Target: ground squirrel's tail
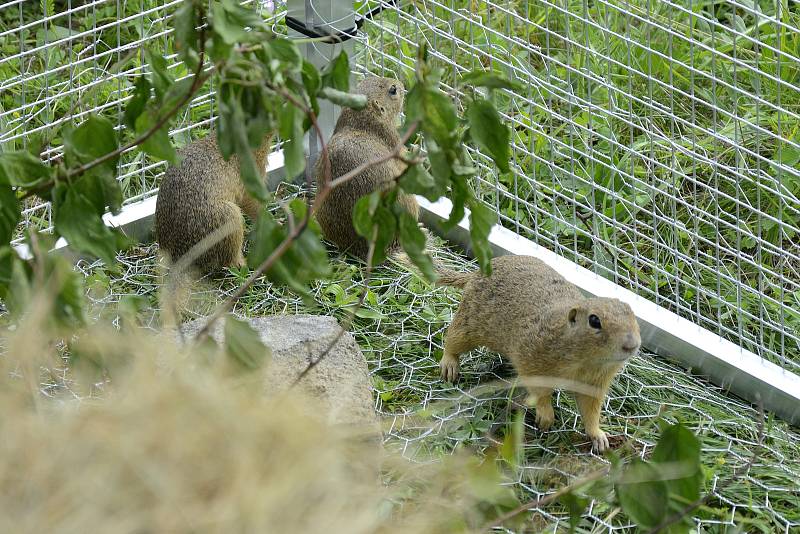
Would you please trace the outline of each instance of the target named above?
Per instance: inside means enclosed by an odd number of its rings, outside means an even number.
[[[473,272],[459,272],[446,269],[441,269],[437,268],[437,274],[438,278],[436,282],[436,286],[446,286],[459,288],[463,288],[469,281],[472,278]]]
[[[473,274],[472,272],[460,272],[449,269],[439,263],[433,258],[434,267],[437,277],[435,284],[437,286],[446,286],[450,287],[463,288],[471,278]],[[413,271],[418,272],[417,268],[408,256],[401,248],[392,252],[390,258],[399,264]],[[430,234],[424,227],[423,230],[427,235],[425,252],[430,253],[431,249],[427,248],[427,244],[430,243]]]

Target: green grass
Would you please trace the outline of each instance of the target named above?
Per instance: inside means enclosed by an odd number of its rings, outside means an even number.
[[[472,352],[463,363],[463,380],[456,388],[440,381],[438,364],[444,335],[460,296],[457,290],[432,287],[403,268],[389,264],[374,271],[365,307],[350,329],[368,361],[376,405],[386,426],[386,446],[403,450],[405,454],[424,461],[466,446],[482,456],[492,446],[492,437],[501,438],[518,405],[517,393],[512,392],[513,374],[497,355],[481,350]],[[616,448],[628,441],[630,450],[622,456],[648,454],[659,437],[655,419],[660,413],[670,420],[680,419],[698,432],[703,444],[703,460],[710,490],[729,478],[733,468],[745,465],[753,453],[758,456],[749,474],[716,493],[696,516],[703,532],[733,532],[731,524],[741,525],[749,532],[783,532],[800,527],[800,500],[794,490],[800,473],[800,434],[778,420],[767,420],[764,448],[757,448],[757,412],[747,404],[726,395],[719,389],[648,353],[633,360],[611,388],[603,424]],[[573,401],[563,393],[557,396],[555,429],[543,435],[526,418],[523,460],[511,477],[519,497],[526,500],[553,491],[605,462],[590,452]],[[95,317],[101,320],[114,320],[114,303],[126,296],[142,297],[146,305],[139,316],[147,327],[158,328],[159,269],[156,246],[145,246],[120,257],[122,270],[117,276],[96,265],[80,263],[78,267],[86,274]],[[347,306],[355,302],[363,281],[360,268],[340,258],[334,261],[335,272],[330,280],[314,284],[309,301],[260,280],[237,305],[235,311],[249,317],[286,313],[319,313],[345,319]],[[231,274],[202,282],[193,294],[194,315],[203,316],[240,285],[243,274]],[[579,532],[603,531],[604,522],[622,528],[630,525],[627,519],[599,496],[581,522]],[[544,508],[532,521],[543,529],[564,528],[568,513],[560,504]],[[472,269],[475,265],[437,241],[435,256],[454,269]],[[717,527],[718,520],[729,527]]]
[[[784,10],[775,21],[777,3],[757,0],[760,15],[722,3],[700,2],[668,4],[662,0],[551,3],[540,0],[496,3],[474,0],[444,0],[440,2],[404,2],[401,13],[388,9],[364,27],[372,47],[359,46],[358,69],[412,76],[417,44],[427,40],[434,61],[444,68],[443,83],[455,88],[459,69],[488,68],[515,79],[528,89],[517,95],[499,93],[493,96],[513,127],[513,173],[497,176],[486,157],[474,154],[481,174],[475,185],[505,225],[785,367],[800,370],[800,269],[792,256],[800,255],[800,151],[791,144],[800,142],[800,89],[800,13]],[[37,143],[49,125],[67,118],[70,112],[99,112],[117,122],[120,100],[126,98],[143,66],[141,50],[123,54],[117,46],[144,40],[145,45],[172,55],[168,16],[172,11],[151,0],[95,6],[5,35],[0,41],[0,81],[1,150],[11,150]],[[164,167],[139,154],[127,153],[119,165],[125,198],[133,199],[157,188]],[[214,104],[212,93],[200,97],[177,122],[173,140],[179,146],[208,128]],[[26,2],[0,10],[0,34],[40,20],[57,7],[45,2]],[[24,62],[13,55],[71,35],[72,40],[25,55]],[[50,222],[45,209],[31,213],[30,224],[46,229]],[[58,154],[59,138],[52,138],[50,157]],[[187,74],[176,64],[175,75]],[[124,76],[108,80],[118,70]]]
[[[482,173],[476,185],[488,203],[497,208],[501,223],[774,361],[797,371],[800,367],[800,272],[785,253],[800,254],[800,186],[798,141],[800,101],[800,13],[793,11],[782,14],[788,29],[764,20],[775,15],[776,3],[759,2],[760,16],[719,3],[678,3],[687,13],[662,1],[580,2],[442,0],[404,4],[401,15],[391,10],[365,29],[378,50],[364,50],[363,69],[412,76],[417,43],[425,41],[444,72],[443,82],[455,88],[458,71],[486,67],[516,80],[529,89],[519,94],[503,93],[493,97],[514,128],[513,173],[497,176],[487,157],[475,154]]]

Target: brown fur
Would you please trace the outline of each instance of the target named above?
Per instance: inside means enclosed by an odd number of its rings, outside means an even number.
[[[401,142],[396,127],[399,115],[403,107],[404,86],[400,81],[388,78],[371,77],[364,80],[357,86],[355,93],[367,95],[368,105],[363,110],[343,109],[328,145],[328,149],[332,178],[340,177],[362,164],[388,154]],[[368,251],[367,241],[358,235],[352,225],[352,210],[359,198],[376,190],[386,188],[407,168],[403,162],[394,159],[368,169],[349,181],[333,189],[317,211],[317,218],[325,238],[355,256],[365,259]],[[419,206],[412,195],[399,195],[398,201],[414,218],[418,218]],[[319,159],[315,172],[318,188],[323,179],[323,158]],[[396,96],[389,93],[391,86],[397,87]]]
[[[216,135],[212,134],[194,141],[180,151],[181,163],[176,167],[170,167],[166,173],[159,191],[155,215],[155,226],[156,238],[162,251],[168,254],[171,261],[177,261],[201,240],[227,224],[233,225],[228,235],[202,253],[193,263],[203,271],[211,271],[225,267],[242,267],[245,263],[242,251],[244,236],[243,212],[251,218],[256,217],[260,208],[258,202],[248,195],[240,178],[238,157],[234,154],[227,162],[223,158],[216,144]],[[254,155],[258,168],[264,170],[271,140],[267,137]]]
[[[539,259],[528,256],[503,256],[492,259],[492,276],[486,278],[478,273],[440,273],[439,284],[464,288],[463,298],[446,336],[441,368],[443,379],[455,381],[459,371],[459,355],[479,346],[484,346],[509,358],[520,376],[528,383],[528,392],[536,401],[537,422],[542,430],[548,430],[554,419],[551,397],[554,388],[573,385],[575,396],[587,433],[597,450],[608,449],[608,441],[599,424],[601,406],[613,378],[640,347],[640,335],[637,321],[630,307],[617,299],[584,297],[578,289]],[[589,326],[589,315],[595,315],[600,319],[601,329]]]

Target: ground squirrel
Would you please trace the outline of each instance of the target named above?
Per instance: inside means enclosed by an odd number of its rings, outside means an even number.
[[[541,430],[547,430],[555,420],[551,398],[554,389],[574,383],[574,395],[587,432],[595,449],[602,451],[609,447],[608,439],[599,425],[601,406],[612,380],[628,359],[636,354],[640,345],[639,326],[630,306],[616,299],[584,297],[576,287],[539,259],[529,256],[503,256],[492,259],[492,275],[486,278],[477,272],[465,273],[441,271],[438,284],[463,288],[463,298],[446,334],[443,357],[440,364],[442,376],[445,380],[456,381],[459,371],[459,355],[479,346],[484,346],[509,358],[520,377],[536,383],[527,385],[528,394],[536,401],[536,420]]]
[[[252,218],[257,218],[260,204],[248,195],[240,178],[239,161],[235,154],[226,162],[217,147],[216,136],[212,134],[192,142],[180,151],[181,160],[180,165],[167,169],[158,194],[155,215],[155,228],[156,238],[162,251],[174,262],[178,260],[205,237],[220,229],[226,232],[225,224],[232,225],[228,235],[201,254],[193,263],[202,270],[207,272],[224,267],[240,267],[246,265],[242,250],[244,235],[243,213]],[[269,135],[254,154],[257,167],[265,172],[266,161],[270,146]]]
[[[347,108],[343,109],[327,147],[332,175],[334,179],[351,171],[360,165],[390,153],[400,142],[397,125],[403,106],[405,87],[399,80],[389,78],[370,77],[359,83],[354,93],[366,95],[368,102],[365,108],[357,110]],[[349,181],[333,189],[317,210],[317,218],[325,238],[339,247],[365,260],[368,250],[367,241],[356,233],[352,223],[352,209],[360,197],[388,186],[407,168],[404,162],[393,159],[368,169]],[[398,201],[414,218],[418,218],[419,208],[415,198],[411,195],[399,194]],[[318,186],[322,183],[324,162],[321,157],[316,166],[315,174]]]

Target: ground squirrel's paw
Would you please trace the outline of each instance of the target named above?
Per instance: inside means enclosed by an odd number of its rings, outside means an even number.
[[[454,383],[458,380],[460,363],[456,358],[443,357],[440,363],[441,375],[443,380]]]
[[[592,448],[596,451],[602,453],[610,448],[609,441],[605,432],[601,430],[597,430],[596,432],[589,435],[589,436],[592,441]]]
[[[553,407],[543,408],[536,407],[536,422],[539,429],[543,432],[549,430],[552,425],[554,421],[554,412],[552,408]]]

